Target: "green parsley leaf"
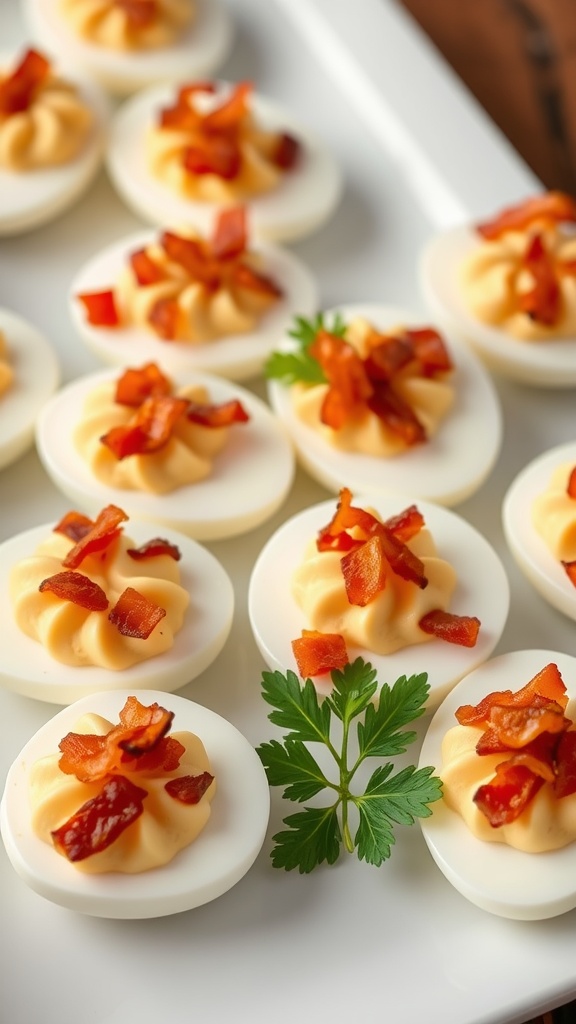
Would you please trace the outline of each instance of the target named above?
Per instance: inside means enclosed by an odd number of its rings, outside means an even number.
[[[310,678],[302,685],[294,672],[264,672],[262,677],[263,697],[274,709],[268,716],[273,723],[288,731],[282,739],[264,743],[257,749],[271,786],[283,786],[285,799],[301,803],[326,791],[333,792],[333,802],[325,806],[308,806],[283,821],[289,827],[273,836],[272,863],[276,867],[308,873],[324,861],[331,864],[337,860],[343,844],[348,853],[356,850],[360,860],[379,866],[389,857],[395,841],[394,825],[412,825],[416,818],[431,814],[429,804],[440,798],[442,790],[440,779],[432,775],[433,769],[410,766],[393,775],[393,762],[381,764],[374,770],[363,793],[352,792],[351,783],[359,767],[367,757],[391,757],[404,752],[417,735],[412,731],[402,731],[404,726],[422,714],[429,690],[426,674],[400,677],[393,685],[383,684],[378,695],[376,673],[370,664],[359,658],[331,674],[333,689],[329,696],[320,701]],[[308,749],[306,743],[317,743],[327,749],[334,763],[335,779],[329,778]],[[349,765],[350,729],[355,719],[359,751]],[[353,838],[348,821],[350,807],[356,809],[360,823]],[[338,748],[331,734],[334,719],[340,722]]]
[[[267,359],[264,368],[264,375],[270,379],[278,379],[288,386],[298,382],[309,384],[326,383],[326,377],[319,363],[309,352],[319,330],[324,329],[340,337],[344,336],[346,324],[337,312],[330,324],[325,323],[323,313],[318,313],[315,317],[309,320],[302,317],[296,317],[294,326],[288,333],[298,344],[296,350],[283,352],[275,350]]]

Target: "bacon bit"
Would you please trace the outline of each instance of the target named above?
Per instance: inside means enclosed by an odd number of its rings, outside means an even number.
[[[388,384],[384,382],[379,382],[374,385],[374,393],[367,400],[366,404],[370,411],[383,421],[388,429],[394,434],[401,438],[407,447],[412,447],[425,441],[427,437],[425,429],[413,411],[412,407]]]
[[[175,799],[187,805],[193,805],[198,804],[214,780],[214,776],[205,771],[195,776],[190,775],[177,777],[166,782],[164,787],[167,793]]]
[[[576,561],[560,561],[569,579],[573,586],[576,586]]]
[[[310,355],[318,361],[328,381],[328,389],[321,410],[321,421],[336,430],[342,427],[352,417],[360,413],[369,397],[373,394],[373,389],[365,370],[362,360],[352,345],[341,338],[324,330],[319,330],[310,348]]]
[[[118,460],[134,455],[148,454],[158,451],[168,443],[177,422],[188,410],[188,400],[166,395],[149,396],[144,400],[129,424],[113,428],[100,438],[101,442],[106,445]]]
[[[490,725],[507,748],[516,750],[524,747],[543,733],[548,733],[554,735],[565,731],[569,720],[565,719],[562,710],[559,705],[549,704],[543,707],[528,707],[516,708],[496,705],[491,710]]]
[[[522,749],[522,753],[549,766],[545,771],[553,770],[555,752],[558,742],[558,735],[542,732],[536,738],[525,745]],[[520,753],[517,747],[515,751],[505,744],[498,730],[492,725],[487,725],[476,745],[476,753],[480,756],[485,756],[497,753],[505,753],[509,755]],[[538,772],[544,777],[543,771]]]
[[[217,136],[202,139],[201,145],[190,145],[184,150],[183,163],[185,170],[195,175],[213,174],[227,181],[232,180],[237,177],[240,172],[242,160],[238,145],[231,139]]]
[[[384,590],[389,570],[389,564],[384,555],[382,540],[380,536],[374,536],[359,548],[344,555],[340,562],[349,604],[363,607],[372,601]]]
[[[159,556],[168,555],[177,561],[181,559],[181,553],[179,547],[162,538],[157,537],[147,541],[138,548],[133,548],[127,549],[127,554],[136,561],[140,561]]]
[[[230,275],[230,279],[232,286],[240,290],[247,291],[265,298],[274,299],[280,298],[283,294],[282,290],[271,277],[258,272],[247,264],[243,263],[237,263],[232,269]]]
[[[99,794],[84,803],[62,826],[51,833],[55,848],[71,862],[77,862],[107,849],[143,812],[143,802],[148,792],[121,775],[112,775],[104,784]]]
[[[293,653],[296,660],[299,674],[302,679],[327,673],[335,669],[342,669],[349,661],[344,638],[341,634],[333,633],[325,633],[315,630],[309,630],[303,629],[300,637],[291,642]]]
[[[317,541],[317,550],[349,550],[353,546],[358,547],[379,528],[380,523],[372,513],[352,505],[352,493],[349,488],[345,487],[340,490],[336,510],[332,519],[319,533]],[[349,536],[348,531],[356,527],[363,532],[363,539],[355,540]],[[341,542],[344,546],[340,547]]]
[[[278,138],[276,145],[272,153],[272,162],[278,167],[283,170],[290,170],[295,167],[299,159],[301,152],[301,146],[298,140],[294,137],[286,133],[281,133]]]
[[[30,49],[25,54],[16,69],[0,82],[0,116],[9,116],[27,110],[33,102],[36,92],[50,73],[50,62],[36,50]]]
[[[576,465],[571,471],[569,477],[567,485],[566,492],[570,498],[576,498]]]
[[[559,191],[550,191],[542,195],[531,198],[517,205],[507,208],[492,220],[476,225],[476,230],[485,238],[490,240],[499,238],[508,231],[516,231],[525,229],[536,221],[547,226],[568,222],[576,222],[576,201],[568,195]]]
[[[134,275],[139,286],[146,286],[157,283],[165,279],[166,275],[163,269],[150,257],[145,249],[141,249],[131,253],[129,261]]]
[[[147,639],[161,620],[165,617],[166,611],[133,588],[128,586],[120,596],[116,604],[110,612],[108,618],[122,635],[143,640]]]
[[[180,316],[180,312],[177,300],[173,298],[159,298],[152,306],[148,315],[148,321],[150,325],[159,336],[166,341],[171,341],[177,339]]]
[[[120,534],[119,524],[128,519],[128,515],[116,506],[111,504],[105,507],[98,515],[91,529],[82,536],[62,561],[62,565],[68,569],[77,569],[82,562],[88,555],[99,552],[108,547]]]
[[[115,402],[132,407],[139,407],[144,400],[150,396],[169,395],[172,389],[171,382],[159,369],[155,363],[149,363],[140,368],[129,368],[124,371],[117,382],[115,394]]]
[[[419,627],[426,633],[449,643],[471,648],[476,644],[481,623],[477,617],[457,615],[437,609],[429,612],[420,620]]]
[[[492,692],[485,697],[476,705],[464,705],[459,707],[455,713],[458,722],[462,725],[482,725],[490,722],[491,708],[497,705],[503,705],[509,707],[521,707],[538,706],[538,699],[542,698],[548,702],[555,701],[564,711],[568,702],[565,685],[556,663],[549,663],[534,676],[526,685],[516,692],[509,690]]]
[[[514,821],[519,817],[544,783],[543,779],[523,765],[510,765],[506,762],[497,766],[494,778],[488,783],[479,787],[472,799],[485,816],[492,827],[496,828]]]
[[[65,774],[75,775],[80,782],[97,781],[112,773],[125,772],[173,771],[177,768],[185,749],[179,741],[166,735],[171,727],[174,715],[156,703],[146,706],[140,703],[136,697],[130,696],[119,714],[119,724],[113,727],[104,735],[69,733],[58,743],[61,754],[58,767]]]
[[[219,405],[190,402],[185,416],[189,421],[210,428],[218,428],[231,426],[235,423],[243,423],[248,422],[250,418],[239,399],[233,399]]]
[[[53,532],[58,532],[62,534],[75,542],[79,541],[93,528],[94,524],[92,520],[86,516],[76,511],[67,512],[57,525],[53,528]]]
[[[185,169],[194,174],[214,174],[226,180],[232,180],[240,173],[242,162],[239,133],[242,125],[249,113],[248,101],[253,85],[248,82],[241,82],[235,86],[228,98],[217,107],[204,115],[189,102],[195,93],[205,91],[214,93],[214,86],[209,83],[199,83],[185,87],[179,91],[175,105],[161,112],[160,127],[191,133],[191,144],[185,147],[183,161]]]
[[[542,238],[539,234],[535,234],[530,241],[528,247],[523,256],[522,263],[531,275],[534,281],[533,287],[519,296],[518,303],[520,311],[525,313],[533,320],[548,326],[554,325],[558,320],[561,302],[561,293],[553,262],[544,245]]]
[[[416,505],[411,505],[400,513],[387,519],[384,524],[389,531],[399,540],[405,543],[414,537],[425,525],[424,517],[417,508]]]
[[[217,217],[211,244],[213,254],[217,260],[225,260],[235,258],[244,252],[246,248],[248,235],[246,207],[236,206],[221,211]]]
[[[556,775],[553,788],[557,798],[562,798],[571,795],[576,792],[576,731],[566,731],[560,738],[556,753]]]
[[[108,289],[97,292],[87,293],[81,293],[76,296],[85,308],[88,322],[94,326],[114,328],[120,325],[120,317],[116,305],[113,290]]]
[[[157,0],[115,0],[117,6],[123,11],[130,26],[135,31],[140,31],[153,24],[157,14]]]
[[[38,589],[41,593],[48,592],[52,593],[58,598],[69,601],[80,607],[93,611],[104,611],[108,606],[108,600],[104,591],[99,585],[81,573],[69,570],[52,575],[41,582]]]
[[[421,365],[423,375],[427,377],[434,376],[439,373],[446,373],[453,369],[453,363],[441,335],[434,329],[429,326],[415,329],[407,329],[405,333],[414,354]]]
[[[209,133],[227,131],[238,128],[249,112],[249,100],[254,87],[251,81],[241,81],[233,88],[228,97],[223,103],[202,117],[203,129]]]
[[[195,92],[215,94],[215,85],[208,81],[201,81],[183,86],[178,90],[176,101],[172,107],[163,109],[159,117],[159,127],[166,129],[173,129],[187,131],[192,131],[198,128],[201,123],[201,115],[190,102]]]

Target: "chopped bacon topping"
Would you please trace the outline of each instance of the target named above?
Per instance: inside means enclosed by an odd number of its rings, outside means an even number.
[[[167,793],[175,799],[187,805],[194,805],[200,802],[202,798],[214,780],[214,776],[205,771],[195,776],[191,775],[176,777],[166,782],[164,787]]]
[[[152,306],[148,315],[148,322],[161,339],[167,341],[175,340],[178,336],[179,326],[181,317],[177,299],[173,298],[161,298],[156,300]]]
[[[128,519],[126,513],[115,505],[108,505],[100,513],[89,531],[83,534],[63,559],[62,564],[66,569],[77,569],[88,555],[100,552],[109,546],[121,534],[120,523]]]
[[[397,515],[390,517],[385,521],[385,525],[397,539],[406,542],[413,538],[425,525],[424,518],[415,505],[411,505]]]
[[[342,635],[325,633],[318,631],[304,629],[300,638],[293,640],[291,645],[297,664],[300,677],[304,679],[330,672],[335,669],[341,669],[349,662],[345,641]]]
[[[385,587],[390,567],[384,553],[382,539],[376,534],[359,547],[345,554],[341,560],[341,568],[344,580],[347,597],[350,604],[364,607],[378,596]]]
[[[292,169],[298,162],[301,152],[301,145],[295,137],[286,133],[281,133],[278,138],[277,143],[272,152],[272,161],[278,167],[284,170]]]
[[[185,748],[180,742],[167,735],[171,727],[174,715],[155,702],[148,706],[141,704],[136,697],[130,696],[119,714],[119,723],[104,735],[87,734],[70,732],[60,741],[59,748],[61,752],[59,767],[63,773],[74,775],[82,782],[98,781],[110,774],[122,772],[169,772],[177,768]]]
[[[535,234],[530,240],[522,260],[522,264],[530,273],[533,280],[533,285],[530,290],[521,293],[518,299],[519,309],[532,319],[547,326],[555,325],[559,317],[561,306],[561,292],[552,257],[547,251],[542,238],[539,234]]]
[[[37,51],[30,49],[24,55],[18,66],[8,75],[0,81],[0,116],[9,116],[27,110],[33,102],[38,89],[50,74],[50,62]]]
[[[352,345],[343,339],[323,329],[319,330],[310,348],[310,354],[317,360],[329,384],[320,414],[321,422],[335,430],[362,416],[369,410],[381,420],[386,427],[409,447],[426,441],[426,431],[410,406],[398,391],[398,380],[405,377],[409,367],[412,374],[429,378],[449,372],[453,366],[441,336],[432,327],[404,330],[401,335],[385,336],[373,329],[366,338],[368,354],[364,360]]]
[[[212,428],[227,427],[237,423],[246,423],[250,418],[239,399],[233,399],[219,405],[190,402],[185,416],[191,422]]]
[[[140,368],[129,368],[124,370],[116,385],[115,399],[117,403],[137,408],[147,397],[171,394],[172,386],[168,378],[163,374],[155,363],[149,363]]]
[[[166,275],[164,271],[149,255],[145,249],[141,249],[134,252],[130,255],[130,264],[135,277],[139,286],[145,286],[157,283],[165,279]]]
[[[177,561],[181,559],[181,552],[177,545],[173,545],[168,541],[162,538],[156,537],[144,543],[140,547],[127,549],[127,554],[136,561],[140,561],[155,557],[167,555]]]
[[[132,587],[127,587],[120,596],[114,607],[110,611],[108,618],[122,635],[143,640],[147,639],[166,614],[166,610],[152,601]]]
[[[88,322],[94,326],[103,327],[116,327],[120,325],[120,316],[116,304],[113,289],[106,289],[97,292],[87,293],[80,293],[76,296],[85,308]]]
[[[53,529],[53,532],[58,532],[76,542],[83,538],[92,528],[94,524],[92,520],[86,516],[76,511],[71,511],[66,514]]]
[[[480,726],[482,732],[476,745],[476,753],[481,756],[501,753],[508,756],[496,768],[496,775],[477,790],[473,799],[493,828],[498,828],[517,819],[544,783],[551,784],[557,798],[576,792],[576,731],[571,730],[572,721],[563,715],[568,701],[565,686],[556,664],[549,663],[518,691],[496,691],[489,694],[476,706],[461,706],[455,713],[460,724]]]
[[[426,633],[449,643],[471,648],[476,644],[481,623],[477,617],[457,615],[440,609],[435,609],[423,616],[419,623],[419,627]]]
[[[476,230],[485,238],[490,240],[499,238],[508,231],[520,231],[537,222],[546,226],[569,222],[576,222],[576,201],[568,195],[559,191],[550,191],[542,195],[534,197],[506,209],[493,219],[476,225]]]
[[[79,572],[69,570],[52,575],[41,582],[38,589],[42,593],[49,592],[62,599],[66,600],[91,611],[104,611],[108,606],[108,600],[104,591],[98,584]]]
[[[71,862],[76,862],[103,851],[111,845],[143,812],[143,802],[148,792],[122,775],[112,775],[104,784],[100,792],[94,797],[85,802],[62,826],[51,833],[55,848]]]
[[[126,425],[114,427],[99,439],[106,445],[118,460],[137,454],[148,454],[158,451],[168,443],[176,423],[187,412],[188,404],[186,399],[165,395],[151,395],[143,401],[130,423]]]
[[[122,10],[132,30],[136,31],[140,31],[148,27],[153,24],[157,15],[157,0],[115,0],[116,6]]]
[[[569,579],[573,586],[576,586],[576,561],[560,561]]]

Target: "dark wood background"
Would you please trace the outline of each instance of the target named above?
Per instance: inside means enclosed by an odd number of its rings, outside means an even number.
[[[576,195],[576,0],[401,0],[405,8],[411,13],[547,188],[561,189]]]
[[[547,188],[563,190],[576,196],[576,0],[400,0],[416,20]],[[576,1024],[576,1001],[537,1018],[529,1024]]]

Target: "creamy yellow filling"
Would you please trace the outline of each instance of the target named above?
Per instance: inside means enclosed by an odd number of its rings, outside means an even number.
[[[422,561],[428,585],[423,589],[391,572],[387,576],[384,589],[364,607],[349,604],[340,563],[342,554],[330,551],[318,552],[315,541],[311,542],[292,578],[292,591],[295,599],[305,615],[309,628],[328,633],[340,633],[348,644],[358,646],[377,654],[385,655],[412,645],[429,641],[433,638],[419,627],[419,622],[424,615],[435,609],[447,610],[457,581],[455,571],[448,562],[439,557],[431,533],[423,528],[407,545]]]
[[[73,32],[89,43],[107,49],[123,51],[157,49],[174,43],[193,22],[196,14],[194,0],[155,0],[153,18],[140,25],[129,17],[126,8],[116,0],[61,0],[60,7],[64,19]]]
[[[139,490],[158,495],[165,494],[184,486],[198,482],[210,475],[214,459],[225,446],[228,435],[228,427],[211,428],[189,422],[184,416],[179,419],[168,442],[156,452],[132,455],[119,460],[100,439],[114,427],[128,425],[137,412],[134,408],[114,402],[116,383],[112,381],[98,386],[89,395],[84,406],[81,420],[74,430],[74,444],[98,480],[108,486],[123,489]],[[180,390],[177,395],[202,403],[210,402],[206,388],[189,387]]]
[[[572,561],[576,559],[576,499],[570,497],[566,490],[570,475],[574,467],[574,462],[556,466],[546,490],[535,498],[530,511],[533,525],[536,531],[540,535],[555,558],[560,561]]]
[[[141,561],[134,560],[126,551],[138,546],[123,534],[101,552],[88,555],[77,570],[102,587],[110,604],[104,611],[91,611],[48,591],[40,592],[38,588],[45,579],[63,571],[62,561],[74,544],[64,535],[53,532],[31,556],[17,563],[10,572],[10,598],[16,623],[24,633],[40,643],[55,660],[71,666],[93,665],[116,671],[164,653],[173,646],[175,636],[182,626],[190,595],[181,585],[178,563],[169,555],[160,555]],[[131,587],[165,610],[166,614],[146,639],[122,635],[107,615],[127,587]]]
[[[442,743],[442,768],[440,774],[443,784],[443,797],[450,808],[460,815],[473,834],[481,840],[504,843],[524,852],[538,853],[563,847],[576,839],[576,794],[558,799],[553,794],[552,787],[545,783],[519,817],[513,822],[494,828],[472,800],[477,789],[491,780],[497,765],[507,759],[505,754],[478,755],[474,749],[483,731],[478,727],[456,725],[447,732]]]
[[[517,309],[517,298],[534,287],[534,279],[530,271],[521,265],[530,237],[529,231],[509,231],[499,239],[482,241],[464,262],[460,275],[461,294],[466,305],[475,317],[486,324],[500,328],[513,337],[528,341],[534,341],[560,336],[573,335],[576,331],[576,276],[572,274],[559,274],[558,281],[560,292],[560,314],[557,322],[549,326],[535,320]],[[541,231],[545,247],[554,261],[572,261],[576,259],[576,239],[559,228]]]
[[[168,794],[164,787],[169,779],[211,771],[209,760],[201,740],[191,732],[176,732],[171,735],[186,747],[178,768],[168,773],[147,775],[143,772],[124,772],[127,778],[148,793],[143,802],[143,813],[107,848],[86,858],[73,862],[74,868],[85,873],[121,872],[136,873],[159,867],[171,861],[179,851],[193,843],[208,821],[211,811],[210,804],[217,786],[214,780],[197,804],[184,804]],[[86,784],[59,770],[59,753],[43,757],[31,767],[29,796],[31,809],[31,825],[35,835],[52,846],[51,833],[65,823],[88,800],[96,796],[102,788],[103,780]],[[75,725],[74,732],[104,735],[113,727],[111,723],[96,715],[86,715]]]
[[[391,457],[407,450],[407,445],[403,438],[389,428],[383,420],[366,407],[337,430],[321,422],[321,410],[328,388],[328,384],[308,385],[297,383],[291,388],[291,398],[295,412],[302,421],[315,430],[332,446],[340,450],[361,453],[377,457]],[[405,373],[397,375],[394,380],[394,387],[399,396],[406,401],[424,428],[427,437],[433,437],[443,420],[453,406],[454,398],[454,388],[445,375],[434,378],[427,378],[415,375],[413,369],[408,369]],[[366,339],[373,330],[372,326],[363,318],[354,318],[346,328],[345,339],[356,348],[363,359],[368,355]],[[395,327],[388,332],[391,336],[402,335],[402,327]]]
[[[49,74],[46,81],[40,84],[29,107],[16,113],[0,118],[0,167],[12,171],[21,172],[61,165],[72,161],[79,153],[86,141],[93,122],[92,113],[72,85]]]

